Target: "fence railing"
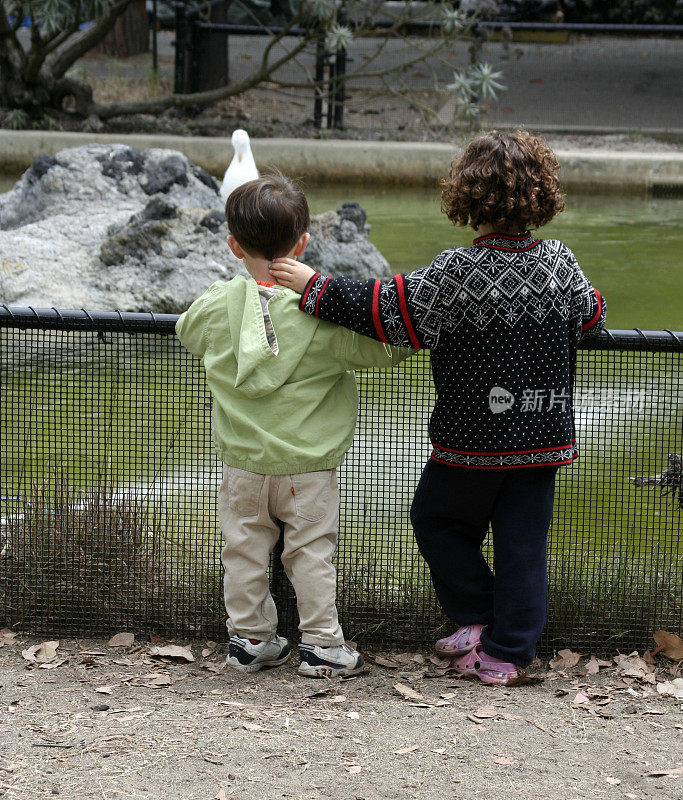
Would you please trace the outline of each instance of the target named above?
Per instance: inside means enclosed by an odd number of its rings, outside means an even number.
[[[211,450],[210,402],[200,362],[183,350],[173,335],[175,315],[0,307],[0,623],[40,635],[102,635],[123,630],[171,636],[225,638],[220,547],[215,501],[221,468]],[[657,628],[680,632],[683,616],[683,558],[681,493],[683,442],[683,332],[611,331],[585,343],[579,353],[574,409],[581,460],[561,471],[549,545],[550,618],[540,646],[543,653],[564,646],[597,653],[646,647]],[[398,648],[428,646],[449,628],[434,598],[427,570],[414,545],[408,514],[411,497],[429,450],[427,422],[434,398],[426,354],[420,353],[392,371],[359,372],[360,408],[356,436],[341,472],[341,527],[337,557],[339,610],[347,634],[363,646]],[[274,558],[270,571],[284,634],[296,635],[296,610],[292,590]]]
[[[305,81],[310,85],[311,114],[315,129],[367,128],[359,115],[371,114],[375,126],[381,121],[393,133],[411,126],[409,115],[388,112],[383,109],[397,102],[397,94],[405,94],[405,106],[415,108],[444,104],[444,86],[451,82],[453,69],[482,61],[500,62],[508,84],[523,83],[526,92],[529,83],[554,83],[544,59],[534,56],[529,67],[546,77],[527,75],[523,64],[517,66],[505,49],[517,37],[540,36],[557,43],[575,37],[639,37],[645,42],[652,37],[678,38],[683,34],[683,24],[636,24],[487,20],[473,20],[462,37],[470,54],[463,64],[462,58],[449,55],[437,60],[428,58],[404,74],[401,64],[414,61],[415,53],[411,42],[441,36],[441,18],[417,11],[399,24],[396,19],[355,20],[341,12],[340,20],[354,28],[360,23],[365,41],[395,38],[399,46],[382,56],[382,69],[392,68],[392,76],[400,78],[393,93],[382,92],[377,80],[364,75],[366,63],[375,63],[373,46],[357,42],[349,52],[344,48],[334,50],[327,48],[325,34],[294,26],[286,29],[280,25],[258,24],[235,24],[227,22],[229,2],[212,0],[205,4],[176,2],[175,93],[184,93],[212,89],[243,77],[244,64],[231,62],[229,41],[245,37],[268,38],[285,33],[297,39],[311,39],[304,55],[313,63]],[[634,116],[637,107],[629,107],[623,122],[619,115],[591,122],[591,108],[582,107],[580,116],[586,128],[610,126],[633,130],[672,127],[652,118],[652,107],[647,104],[648,116]],[[534,115],[523,120],[526,125],[577,128],[576,112],[572,110],[565,120],[557,111],[545,122]],[[655,51],[660,70],[669,71],[674,84],[678,62],[658,48],[642,45],[638,51],[639,58],[644,58],[643,48]],[[516,101],[507,98],[503,115],[495,124],[520,124],[514,117]],[[431,113],[426,117],[419,115],[418,127],[444,125],[443,114]],[[604,43],[599,43],[591,65],[603,72],[602,62],[606,59]],[[630,67],[641,91],[643,64]],[[240,53],[237,59],[250,57],[266,45],[255,43],[248,53]],[[591,46],[585,46],[571,58],[583,61]],[[624,53],[614,54],[620,62],[620,80],[616,83],[623,83]],[[485,43],[502,45],[504,50],[492,52]],[[604,99],[598,91],[593,102],[604,106]],[[435,91],[434,78],[438,73],[441,91]],[[258,109],[252,110],[253,125],[258,123]],[[293,98],[282,94],[282,105]],[[614,92],[614,81],[609,81],[609,92]],[[274,112],[267,103],[267,114]],[[452,70],[444,70],[451,61]]]

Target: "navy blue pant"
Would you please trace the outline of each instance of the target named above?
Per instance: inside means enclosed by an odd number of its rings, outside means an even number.
[[[536,644],[547,618],[547,535],[552,515],[556,467],[538,467],[504,470],[477,470],[446,465],[430,459],[423,471],[411,508],[411,518],[418,546],[429,567],[437,596],[443,610],[458,626],[479,623],[487,624],[482,635],[482,648],[490,655],[523,667],[534,659]],[[482,553],[482,545],[490,524],[492,528],[495,578]]]

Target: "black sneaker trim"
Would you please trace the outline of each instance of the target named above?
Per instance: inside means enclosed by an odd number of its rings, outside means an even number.
[[[313,652],[306,649],[300,648],[300,661],[305,662],[311,666],[324,666],[336,669],[356,669],[365,664],[362,657],[359,653],[356,662],[352,665],[346,665],[341,663],[325,660],[321,658]]]
[[[236,658],[239,663],[243,665],[249,665],[255,660],[256,656],[247,652],[243,647],[237,644],[230,643],[228,652],[230,657]]]

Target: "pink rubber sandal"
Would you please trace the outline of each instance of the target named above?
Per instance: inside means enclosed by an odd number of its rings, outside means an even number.
[[[503,661],[485,653],[480,645],[464,655],[452,660],[451,665],[458,674],[475,676],[486,684],[505,685],[517,678],[519,674],[516,666],[512,663]]]
[[[479,645],[482,631],[485,625],[481,624],[474,624],[469,626],[462,626],[450,636],[438,640],[435,646],[435,650],[437,654],[448,657],[460,656],[468,653],[474,649]]]

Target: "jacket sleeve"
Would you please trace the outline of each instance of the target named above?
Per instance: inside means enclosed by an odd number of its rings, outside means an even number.
[[[302,295],[299,308],[305,312],[391,345],[416,349],[434,347],[438,342],[443,314],[443,300],[439,295],[444,272],[441,255],[430,266],[405,275],[399,274],[387,283],[376,280],[361,281],[342,277],[333,279],[317,273],[310,279]]]
[[[339,334],[342,339],[342,343],[340,348],[342,365],[347,370],[361,369],[371,367],[392,367],[411,356],[417,351],[411,348],[395,347],[349,330],[343,327],[338,327]]]
[[[207,332],[208,322],[205,310],[206,293],[194,301],[187,311],[180,315],[175,327],[177,336],[183,346],[191,353],[200,358],[204,357],[208,344],[208,337]]]
[[[576,328],[579,340],[587,336],[595,336],[605,328],[606,312],[606,303],[600,292],[595,288],[584,274],[572,253],[573,268],[574,272],[572,285],[571,308],[571,316]]]

